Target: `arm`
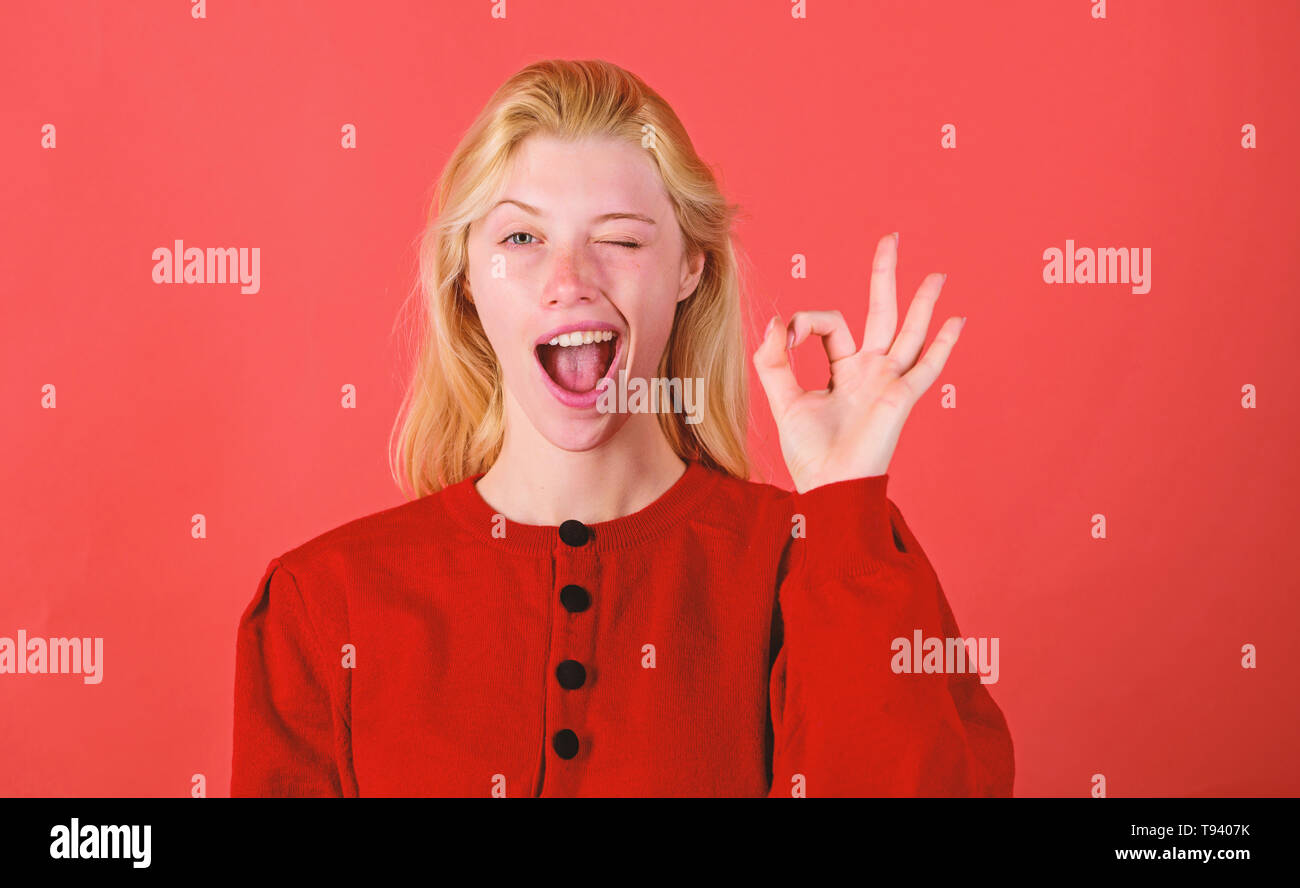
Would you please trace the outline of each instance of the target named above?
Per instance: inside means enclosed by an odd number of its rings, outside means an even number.
[[[783,640],[770,676],[771,712],[774,739],[772,797],[789,797],[799,774],[809,796],[1010,795],[1014,771],[1012,744],[1003,715],[975,673],[894,673],[895,637],[912,641],[915,629],[924,637],[955,638],[961,636],[935,573],[886,493],[887,474],[830,484],[790,496],[786,527],[792,514],[804,515],[807,538],[790,540],[789,571],[780,580],[778,594]]]
[[[272,559],[253,599],[241,617],[237,632],[231,796],[342,796],[350,782],[342,779],[338,761],[347,761],[348,727],[335,697],[341,663],[325,656],[295,578],[278,559]]]

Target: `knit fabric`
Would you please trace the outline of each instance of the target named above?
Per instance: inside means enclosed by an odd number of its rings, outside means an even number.
[[[680,479],[660,498],[635,514],[591,525],[534,526],[507,521],[482,499],[470,478],[428,496],[344,524],[271,560],[237,628],[232,796],[810,796],[1011,795],[1013,748],[1004,717],[976,673],[897,671],[896,639],[961,637],[937,576],[886,490],[888,475],[834,483],[801,494],[731,477],[691,461]]]

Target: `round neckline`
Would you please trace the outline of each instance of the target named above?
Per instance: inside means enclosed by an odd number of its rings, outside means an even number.
[[[645,543],[687,520],[698,511],[698,505],[709,495],[719,475],[696,460],[689,460],[683,473],[660,497],[638,511],[606,521],[583,525],[590,533],[588,541],[580,547],[572,548],[560,540],[559,525],[534,525],[505,520],[482,496],[474,485],[486,472],[479,473],[443,489],[438,495],[446,505],[449,512],[465,529],[488,544],[503,551],[536,555],[556,550],[605,552]],[[493,536],[493,529],[504,528],[505,536]]]

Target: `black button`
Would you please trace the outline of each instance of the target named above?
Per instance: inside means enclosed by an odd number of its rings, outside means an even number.
[[[553,737],[553,747],[557,755],[564,759],[571,759],[577,755],[579,745],[577,736],[571,729],[564,729],[557,732]]]
[[[563,587],[560,593],[561,602],[568,611],[573,613],[585,611],[591,605],[591,598],[586,589],[578,585],[569,584]]]
[[[585,525],[578,521],[570,519],[563,522],[559,527],[559,533],[561,540],[569,546],[576,547],[584,545],[589,540],[589,530]]]
[[[586,676],[585,667],[578,661],[569,659],[563,661],[557,665],[555,673],[560,685],[564,688],[570,690],[579,688],[584,684]]]

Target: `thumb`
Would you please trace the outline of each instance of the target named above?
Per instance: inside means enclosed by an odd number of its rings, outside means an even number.
[[[780,315],[775,315],[769,323],[763,338],[753,356],[753,361],[758,377],[766,393],[774,418],[779,421],[790,405],[802,392],[789,363],[783,335],[784,326],[778,323]]]

